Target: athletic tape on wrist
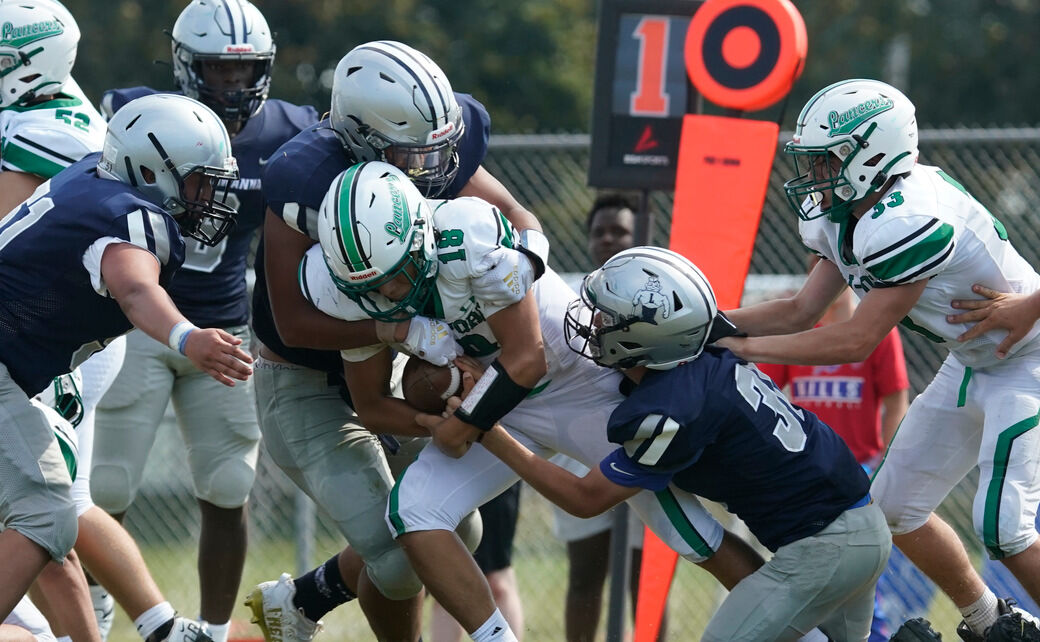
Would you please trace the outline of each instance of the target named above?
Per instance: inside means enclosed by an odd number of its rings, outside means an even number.
[[[530,393],[531,389],[519,385],[511,379],[504,367],[496,359],[476,383],[467,397],[455,412],[455,416],[464,422],[474,426],[483,431],[491,430],[495,423],[508,413]]]
[[[520,232],[519,237],[519,244],[516,249],[527,256],[531,260],[535,270],[535,278],[536,280],[544,274],[548,262],[549,246],[547,238],[541,231],[533,229],[525,229]]]
[[[183,321],[176,324],[170,331],[167,344],[172,349],[184,354],[184,350],[187,338],[194,331],[199,328],[189,321]]]

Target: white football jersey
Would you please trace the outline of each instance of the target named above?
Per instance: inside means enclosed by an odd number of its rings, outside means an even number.
[[[979,367],[996,363],[995,348],[1006,335],[1004,330],[995,330],[964,344],[955,339],[973,324],[949,324],[945,315],[956,312],[950,305],[953,299],[979,299],[970,289],[975,282],[1001,292],[1030,293],[1040,288],[1040,276],[1008,242],[1006,228],[959,184],[937,167],[917,165],[909,176],[898,179],[872,210],[862,215],[849,235],[850,222],[834,223],[824,217],[800,222],[800,233],[806,246],[834,263],[860,298],[873,288],[897,286],[929,278],[922,295],[902,324],[935,342],[946,345],[965,366]],[[1011,352],[1031,351],[1039,346],[1040,325],[1035,327]]]
[[[86,98],[77,83],[71,77],[53,99],[29,106],[13,106],[0,110],[0,171],[17,171],[36,175],[49,179],[66,167],[93,152],[101,151],[106,130],[105,120]]]
[[[434,227],[438,230],[438,259],[440,263],[434,292],[426,315],[445,320],[468,355],[487,365],[502,351],[486,319],[499,310],[523,299],[526,293],[518,287],[515,279],[499,278],[501,268],[494,271],[495,278],[489,278],[490,271],[502,261],[528,261],[521,253],[502,251],[513,247],[518,237],[514,228],[496,207],[472,197],[432,202]],[[582,358],[568,348],[564,334],[564,317],[568,304],[578,297],[553,270],[548,269],[532,288],[537,299],[541,329],[548,368],[543,384]],[[361,308],[337,289],[329,274],[319,246],[315,245],[305,255],[300,270],[301,288],[305,296],[319,309],[331,316],[350,321],[370,318]],[[383,345],[342,351],[343,359],[360,362],[378,352]],[[372,298],[378,304],[380,295],[374,294]]]

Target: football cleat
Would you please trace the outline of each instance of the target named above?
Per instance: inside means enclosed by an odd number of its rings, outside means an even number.
[[[277,581],[264,582],[256,586],[246,599],[245,605],[251,609],[253,616],[251,621],[259,626],[266,642],[303,642],[311,640],[322,627],[322,622],[312,622],[293,602],[296,591],[292,578],[288,573],[283,573]]]
[[[930,622],[926,619],[918,617],[906,621],[890,639],[889,642],[930,642],[942,640],[942,635],[933,629]]]
[[[182,617],[174,617],[173,625],[166,637],[162,638],[159,642],[213,642],[212,638],[207,634],[200,623],[194,620]]]
[[[1018,607],[1013,599],[998,598],[998,620],[988,628],[982,636],[971,630],[963,620],[958,626],[957,633],[964,642],[1040,642],[1040,620],[1028,612]]]

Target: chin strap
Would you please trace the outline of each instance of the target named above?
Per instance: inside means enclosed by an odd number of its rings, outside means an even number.
[[[519,244],[516,249],[527,256],[530,260],[534,268],[536,280],[544,274],[548,262],[549,248],[549,243],[543,232],[529,228],[521,231],[519,235]]]

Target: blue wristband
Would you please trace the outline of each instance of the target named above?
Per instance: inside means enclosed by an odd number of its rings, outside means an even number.
[[[185,320],[174,325],[169,334],[167,345],[172,349],[177,351],[181,354],[185,354],[185,347],[188,336],[193,332],[199,328],[192,323]]]

